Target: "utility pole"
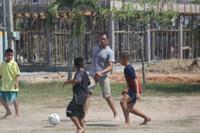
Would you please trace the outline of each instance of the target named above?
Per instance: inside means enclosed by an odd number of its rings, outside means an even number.
[[[13,22],[13,5],[12,0],[4,0],[7,2],[5,2],[7,6],[6,10],[7,14],[7,25],[8,39],[8,47],[13,49],[14,50],[15,49],[14,44],[14,39],[13,35],[14,31]]]
[[[114,18],[114,14],[112,13],[110,17],[110,22],[109,31],[111,43],[112,50],[114,51],[114,58],[115,56],[115,27]],[[115,6],[115,0],[114,1],[110,1],[110,10],[112,10]]]
[[[6,10],[6,0],[2,0],[2,5],[3,9],[2,7],[3,15],[3,51],[5,51],[5,50],[7,47],[7,38],[6,40],[7,35],[6,30],[7,29],[6,26],[7,28],[6,21],[6,15],[7,17]],[[4,52],[3,53],[3,59],[4,57]]]

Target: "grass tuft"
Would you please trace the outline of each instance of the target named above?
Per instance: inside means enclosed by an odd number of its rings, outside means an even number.
[[[71,99],[72,97],[72,86],[67,86],[63,89],[63,83],[59,82],[44,83],[30,84],[25,83],[21,82],[20,85],[20,100],[25,102],[44,101],[42,100],[47,101],[51,99]],[[143,94],[143,96],[180,96],[199,95],[200,93],[200,84],[159,84],[151,83],[146,85]],[[119,98],[121,95],[122,90],[126,87],[126,84],[120,84],[116,83],[111,85],[112,90],[112,94],[115,98]],[[99,86],[97,86],[95,91],[93,95],[96,96],[101,96],[101,91]]]

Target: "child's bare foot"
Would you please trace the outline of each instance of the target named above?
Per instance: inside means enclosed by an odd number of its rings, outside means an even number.
[[[87,120],[89,119],[85,118],[83,119],[83,123],[85,123],[89,121]]]
[[[125,123],[123,126],[123,127],[128,128],[130,125],[130,123]]]
[[[19,119],[20,117],[19,113],[18,115],[17,113],[15,116],[16,119]]]
[[[113,121],[119,121],[119,116],[117,115],[115,116],[114,117]]]
[[[82,127],[81,129],[77,129],[77,132],[75,133],[84,133],[84,129]]]
[[[145,121],[139,125],[145,125],[152,120],[150,119],[152,118],[148,118],[143,120]]]
[[[7,118],[7,117],[12,115],[12,113],[11,112],[7,112],[2,118],[2,119]]]

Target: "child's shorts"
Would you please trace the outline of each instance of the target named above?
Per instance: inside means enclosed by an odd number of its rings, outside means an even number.
[[[84,106],[82,105],[78,105],[71,102],[67,108],[66,112],[66,116],[68,117],[72,117],[83,118],[85,117],[84,108]]]
[[[18,94],[18,92],[11,91],[13,92],[5,91],[0,91],[0,98],[1,98],[6,102],[7,102],[11,103],[16,102]]]
[[[135,104],[137,101],[137,97],[135,93],[129,91],[127,94],[128,94],[131,99],[131,101],[129,101],[129,104],[135,105]]]

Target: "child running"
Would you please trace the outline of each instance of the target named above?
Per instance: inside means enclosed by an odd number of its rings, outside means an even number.
[[[125,66],[124,70],[124,74],[127,84],[127,88],[122,92],[123,96],[120,102],[125,118],[125,127],[128,127],[130,124],[130,118],[129,113],[131,113],[141,117],[144,119],[144,122],[140,124],[143,125],[147,124],[150,120],[151,122],[151,118],[147,116],[143,113],[137,109],[136,109],[135,105],[137,101],[141,99],[141,86],[140,86],[134,69],[130,63],[129,65],[129,54],[125,52],[121,55],[120,60],[121,65]]]
[[[1,82],[0,91],[0,101],[4,107],[6,111],[6,114],[1,118],[5,118],[11,115],[12,114],[10,109],[8,105],[8,103],[13,103],[14,105],[15,111],[15,115],[17,119],[19,116],[19,106],[17,100],[19,84],[18,81],[20,73],[19,67],[18,67],[17,63],[13,60],[13,56],[14,52],[12,49],[7,49],[5,52],[5,56],[6,58],[4,62],[0,65],[0,78]]]
[[[72,84],[73,86],[73,98],[69,105],[68,105],[66,113],[67,117],[71,117],[70,118],[77,128],[77,133],[81,133],[84,132],[84,125],[83,120],[85,116],[85,113],[84,108],[85,104],[88,94],[88,86],[90,85],[90,81],[88,76],[86,72],[84,70],[84,62],[82,58],[76,58],[74,61],[74,66],[75,66],[77,70],[75,74],[75,76],[73,80],[69,80],[64,83],[64,85],[68,84]]]

